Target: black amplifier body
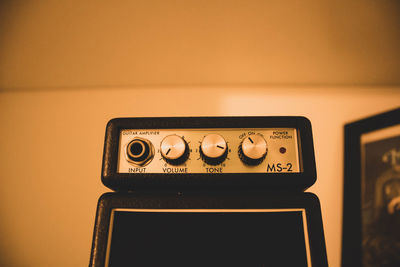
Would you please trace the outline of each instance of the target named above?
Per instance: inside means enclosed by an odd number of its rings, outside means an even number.
[[[170,118],[120,118],[111,120],[107,125],[103,158],[102,181],[104,185],[119,192],[103,194],[98,202],[90,262],[91,267],[148,266],[234,266],[327,267],[325,243],[319,201],[315,195],[302,192],[316,182],[316,172],[311,125],[308,119],[301,117],[188,117]]]
[[[318,197],[310,193],[268,194],[261,192],[218,192],[191,192],[183,193],[161,192],[155,193],[143,192],[121,193],[106,193],[99,199],[96,218],[90,263],[92,267],[147,266],[245,266],[316,267],[327,267],[325,243]]]
[[[180,190],[208,188],[215,189],[250,188],[297,190],[303,190],[311,186],[316,181],[316,173],[313,142],[310,122],[304,117],[170,117],[166,118],[120,118],[111,120],[107,125],[103,158],[102,181],[104,185],[114,190],[125,191],[136,189],[162,189],[171,188]]]

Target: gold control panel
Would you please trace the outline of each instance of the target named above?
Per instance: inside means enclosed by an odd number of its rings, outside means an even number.
[[[242,128],[238,129],[214,128],[212,129],[125,129],[120,131],[117,169],[117,173],[136,173],[179,174],[202,173],[214,174],[223,173],[298,173],[302,172],[298,141],[298,131],[294,128]]]

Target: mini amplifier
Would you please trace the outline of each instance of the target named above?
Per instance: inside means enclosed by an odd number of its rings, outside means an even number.
[[[111,120],[107,125],[103,158],[102,181],[106,187],[116,190],[129,190],[141,188],[220,188],[254,188],[275,189],[279,188],[303,190],[312,185],[316,179],[316,174],[311,125],[308,119],[301,117],[167,117],[165,118],[119,118]]]
[[[261,266],[298,267],[327,267],[326,251],[319,202],[317,197],[311,193],[273,194],[234,192],[203,193],[195,192],[180,194],[168,192],[146,193],[141,191],[133,193],[105,193],[98,202],[90,262],[91,267],[148,266],[234,266],[257,267]]]

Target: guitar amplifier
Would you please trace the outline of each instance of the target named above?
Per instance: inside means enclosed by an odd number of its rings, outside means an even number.
[[[102,181],[104,185],[114,190],[123,191],[138,189],[149,189],[153,190],[170,188],[179,189],[201,188],[216,189],[253,188],[296,190],[304,190],[312,185],[316,179],[316,174],[312,134],[310,121],[303,117],[179,117],[169,118],[120,118],[112,120],[107,124],[104,151],[102,173]]]
[[[103,267],[138,266],[142,267],[159,266],[235,266],[249,267],[262,266],[287,267],[327,267],[326,252],[318,197],[310,193],[268,194],[261,192],[230,192],[201,193],[197,192],[178,193],[166,192],[151,193],[147,192],[117,193],[106,193],[99,199],[96,218],[90,263],[92,267]]]
[[[315,195],[302,192],[316,181],[316,173],[311,124],[305,117],[178,117],[172,118],[121,118],[111,120],[107,125],[103,158],[102,181],[106,186],[119,192],[107,193],[100,197],[97,208],[90,263],[92,267],[104,266],[108,267],[131,266],[261,266],[304,267],[327,266],[326,252],[319,201]]]

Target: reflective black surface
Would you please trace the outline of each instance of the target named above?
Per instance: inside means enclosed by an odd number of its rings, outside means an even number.
[[[120,266],[295,266],[299,267],[307,266],[307,258],[304,233],[302,211],[284,212],[217,212],[140,212],[114,211],[114,217],[110,251],[109,266],[115,267]]]

